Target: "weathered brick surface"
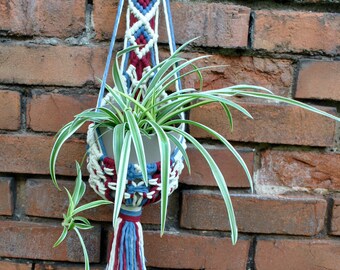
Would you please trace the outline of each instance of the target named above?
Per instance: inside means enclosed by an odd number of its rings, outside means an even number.
[[[141,219],[141,223],[144,224],[152,224],[159,225],[161,216],[160,213],[161,212],[160,203],[156,203],[156,204],[149,205],[143,208],[142,216]],[[172,222],[177,219],[178,215],[179,203],[180,198],[179,197],[179,192],[175,191],[169,198],[167,213],[167,222]]]
[[[14,130],[18,130],[20,128],[21,120],[21,109],[20,94],[17,92],[12,91],[0,90],[0,129]]]
[[[331,54],[336,54],[340,53],[339,44],[335,41],[340,39],[340,15],[335,13],[317,13],[307,12],[258,10],[260,11],[256,11],[255,19],[254,38],[254,48],[258,49],[262,49],[279,52],[291,52],[322,51]]]
[[[331,229],[331,234],[334,235],[340,236],[340,196],[338,195],[334,197],[334,203],[332,208],[332,212]]]
[[[75,115],[87,109],[94,108],[96,104],[97,97],[91,95],[69,96],[62,95],[58,94],[45,94],[43,95],[35,95],[28,101],[27,106],[27,124],[29,128],[35,131],[48,131],[57,132],[61,128],[68,122],[73,120]],[[79,131],[84,133],[87,129],[87,125],[84,125]]]
[[[263,142],[279,144],[309,145],[314,146],[330,146],[334,144],[335,122],[327,118],[292,106],[267,104],[237,102],[251,113],[254,119],[250,119],[238,112],[232,110],[234,122],[234,129],[231,134],[229,125],[224,112],[220,105],[215,104],[192,110],[190,116],[191,120],[198,121],[209,126],[231,141],[258,142]],[[211,136],[195,127],[191,127],[191,134],[198,138],[210,138]],[[320,109],[335,114],[334,108],[320,107]]]
[[[13,0],[14,1],[0,2],[0,30],[6,32],[10,35],[14,35],[35,36],[39,35],[43,36],[64,38],[67,37],[81,34],[85,27],[85,0],[68,0],[64,1],[42,0],[33,1]]]
[[[225,147],[211,146],[205,145],[205,147],[216,162],[225,178],[228,187],[233,187],[248,188],[250,185],[241,165],[229,150]],[[189,157],[191,168],[191,174],[188,173],[187,166],[180,177],[180,182],[191,185],[204,186],[217,186],[216,182],[206,161],[202,155],[193,147],[188,147],[187,152]],[[253,174],[254,151],[249,149],[238,149],[239,153],[244,160],[251,174]]]
[[[176,42],[183,43],[195,37],[201,37],[194,44],[212,47],[246,47],[248,40],[248,28],[250,13],[250,9],[246,7],[219,3],[188,3],[175,2],[171,3]],[[96,32],[96,38],[101,39],[108,39],[111,37],[114,21],[112,14],[116,14],[117,8],[117,0],[113,3],[102,0],[94,0],[94,28]],[[159,36],[160,42],[167,42],[166,27],[162,17],[160,21]],[[125,16],[123,13],[118,34],[119,39],[124,36],[125,22]]]
[[[49,157],[54,141],[53,137],[23,134],[19,135],[8,135],[2,134],[0,137],[0,172],[20,173],[31,174],[49,174]],[[85,143],[77,139],[73,139],[66,143],[60,152],[56,168],[57,174],[66,175],[76,175],[75,164],[76,160],[81,161],[85,153]]]
[[[241,56],[224,56],[215,54],[201,61],[197,62],[198,66],[205,67],[211,66],[211,68],[203,72],[203,89],[209,90],[222,88],[237,84],[246,84],[257,85],[268,88],[276,94],[288,97],[293,80],[293,66],[290,60],[253,57]],[[199,81],[195,73],[183,79],[183,82],[186,87],[194,87],[199,88]],[[197,53],[185,53],[184,56],[188,59],[204,55]]]
[[[66,192],[62,189],[62,193],[56,189],[50,179],[28,179],[26,183],[25,192],[26,196],[25,207],[25,211],[26,215],[32,216],[56,218],[62,219],[62,213],[66,213],[68,205],[68,200]],[[113,207],[109,206],[101,206],[101,207],[85,211],[81,215],[91,220],[98,221],[112,222],[112,217]],[[157,204],[148,206],[143,209],[142,223],[147,224],[160,224],[160,204]],[[174,219],[178,208],[177,206],[178,196],[175,192],[169,199],[168,214],[168,219]],[[91,188],[90,186],[87,186],[87,190],[80,204],[82,204],[101,199]],[[66,187],[69,191],[73,191],[74,181],[66,181],[60,180],[58,183],[60,187]],[[48,196],[41,196],[41,194],[48,194]]]
[[[112,1],[100,0],[93,0],[93,22],[96,35],[96,39],[102,40],[103,39],[110,39],[111,37],[115,20],[115,16],[117,12],[118,2],[117,0]],[[125,9],[123,9],[123,15],[122,13],[120,24],[118,29],[119,29],[117,36],[119,39],[123,39],[125,31],[126,26],[126,22],[125,17],[126,19]]]
[[[183,43],[193,38],[200,37],[194,44],[211,47],[246,47],[248,40],[248,29],[250,14],[250,9],[246,7],[219,3],[184,3],[177,2],[171,4],[171,11],[173,15],[173,21],[175,32],[176,42]],[[159,29],[160,37],[160,41],[165,42],[167,40],[165,24],[162,24]]]
[[[26,263],[10,261],[0,261],[0,270],[32,270],[32,263]]]
[[[9,44],[5,45],[0,45],[0,57],[1,61],[0,70],[0,83],[10,83],[36,85],[51,85],[74,86],[81,86],[88,82],[97,84],[97,79],[94,77],[101,77],[104,67],[106,56],[107,48],[101,47],[69,46],[27,45],[18,45]]]
[[[26,196],[25,211],[26,215],[35,216],[57,218],[62,218],[62,214],[67,212],[68,200],[66,193],[63,188],[61,192],[56,189],[50,179],[28,179],[26,183],[25,192]],[[109,206],[102,206],[98,208],[84,212],[84,216],[92,220],[103,221],[110,221],[112,218],[112,208]],[[87,191],[83,201],[80,203],[86,203],[101,199],[88,185],[87,187]],[[60,187],[65,187],[72,193],[74,185],[74,181],[64,181],[60,180],[58,183]],[[41,194],[48,194],[48,196],[41,196]]]
[[[13,179],[8,177],[0,177],[0,215],[12,215],[13,213],[13,194],[11,188],[12,183],[13,185]]]
[[[76,234],[72,232],[66,240],[57,248],[53,248],[53,245],[60,235],[62,231],[62,228],[59,224],[57,225],[45,223],[44,224],[32,222],[16,221],[0,221],[0,256],[4,257],[36,259],[45,260],[68,261],[82,261],[83,258],[81,246]],[[89,253],[89,258],[91,262],[98,262],[100,257],[100,228],[96,227],[90,231],[86,231],[82,232],[83,237]]]
[[[266,239],[257,241],[255,257],[256,269],[261,270],[284,270],[288,269],[292,270],[309,269],[324,269],[335,270],[339,269],[340,261],[340,242],[335,240],[297,240],[282,239],[264,240]]]
[[[241,232],[276,234],[307,235],[315,235],[321,231],[324,227],[324,220],[326,213],[327,204],[325,200],[312,197],[286,197],[262,196],[243,194],[233,194],[232,197],[238,227]],[[229,230],[229,224],[225,204],[220,194],[211,192],[188,191],[184,191],[183,196],[181,214],[181,226],[188,229],[211,230]]]
[[[221,144],[196,128],[191,127],[190,132],[200,140],[218,163],[230,188],[241,238],[235,247],[231,243],[226,208],[205,160],[188,142],[188,153],[191,159],[192,176],[185,170],[180,178],[180,188],[169,199],[166,233],[161,239],[158,231],[160,220],[160,204],[144,207],[143,212],[145,250],[148,268],[167,269],[242,269],[253,268],[258,270],[305,269],[339,269],[340,197],[336,194],[340,189],[338,141],[339,126],[330,120],[289,106],[246,98],[233,98],[251,112],[256,120],[251,120],[233,110],[234,132],[230,133],[221,107],[213,105],[192,111],[190,117],[216,129],[237,147],[254,177],[256,195],[245,193],[249,188],[249,184],[239,164]],[[0,4],[0,145],[0,270],[83,270],[81,246],[75,233],[58,248],[51,248],[61,231],[62,213],[66,212],[68,201],[65,191],[60,192],[53,186],[49,176],[48,160],[53,143],[52,135],[79,112],[95,105],[96,97],[91,95],[99,85],[96,77],[101,78],[104,68],[118,1],[93,0],[35,1],[11,0]],[[340,0],[292,0],[250,4],[251,1],[237,1],[250,7],[237,6],[225,1],[187,1],[175,0],[171,3],[176,38],[178,45],[196,36],[202,36],[182,54],[187,59],[211,53],[211,57],[198,62],[198,66],[225,65],[204,70],[203,90],[217,89],[237,84],[251,84],[265,87],[280,95],[310,101],[314,104],[332,106],[322,108],[333,114],[339,113],[339,97],[340,14],[335,6]],[[112,234],[112,207],[105,206],[83,213],[96,226],[95,230],[85,232],[92,262],[91,269],[104,269],[107,250]],[[62,150],[57,167],[59,184],[73,190],[76,160],[82,161],[85,151],[84,140],[72,139]],[[160,60],[168,54],[163,11],[160,11]],[[126,17],[123,11],[115,51],[122,47]],[[199,87],[198,78],[191,75],[182,80],[184,87]],[[99,199],[89,186],[83,203]],[[254,18],[249,16],[253,7]]]
[[[290,151],[268,150],[261,154],[261,167],[257,174],[256,183],[256,190],[260,193],[264,193],[268,191],[270,187],[276,187],[282,190],[286,187],[297,189],[324,189],[334,191],[340,190],[340,174],[339,170],[340,158],[340,154],[334,153],[305,152],[301,151]]]
[[[165,269],[202,269],[211,270],[216,269],[227,270],[245,269],[247,264],[249,248],[250,244],[249,240],[245,240],[239,239],[237,245],[232,246],[230,239],[225,237],[224,238],[194,235],[185,233],[166,233],[161,239],[158,232],[145,231],[144,235],[145,253],[148,266],[164,268]]]
[[[340,101],[340,61],[310,61],[306,60],[301,62],[298,78],[295,98],[311,99],[328,99],[333,100]]]
[[[82,270],[84,269],[84,265],[82,264],[77,265],[71,264],[73,265],[63,264],[58,264],[42,263],[38,263],[40,264],[36,264],[34,270]],[[92,266],[90,266],[92,270],[101,270],[105,269],[105,266],[100,266],[102,267],[90,265]]]

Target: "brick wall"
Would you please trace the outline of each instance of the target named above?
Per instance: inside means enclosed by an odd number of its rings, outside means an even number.
[[[225,208],[212,177],[194,149],[189,147],[193,168],[192,176],[184,172],[178,191],[171,196],[166,235],[159,238],[159,206],[155,205],[145,209],[143,217],[147,263],[150,269],[245,269],[260,270],[339,269],[340,261],[340,175],[340,130],[333,121],[289,106],[244,99],[239,101],[255,116],[253,122],[235,112],[235,131],[231,134],[219,108],[215,105],[193,111],[190,118],[207,123],[228,138],[239,149],[254,177],[255,193],[251,195],[246,178],[237,162],[219,145],[205,134],[193,128],[190,133],[205,142],[207,148],[221,166],[230,187],[240,233],[240,238],[236,246],[232,246]],[[0,262],[0,270],[42,270],[83,269],[81,247],[74,234],[57,249],[51,248],[61,232],[61,216],[67,204],[65,193],[60,193],[52,186],[48,173],[48,160],[55,132],[76,113],[95,104],[98,84],[95,78],[102,74],[117,3],[113,0],[67,0],[63,1],[45,0],[15,0],[0,2]],[[187,57],[208,53],[213,55],[205,64],[228,65],[224,68],[213,69],[205,74],[205,90],[240,83],[255,84],[270,88],[277,94],[298,99],[317,106],[328,112],[340,115],[340,6],[337,0],[245,1],[172,1],[172,7],[177,39],[180,43],[197,36],[201,36],[192,49],[186,52]],[[108,239],[112,233],[110,222],[113,212],[108,206],[86,214],[93,222],[95,229],[85,234],[93,269],[104,269]],[[63,186],[71,187],[74,180],[74,159],[80,160],[84,153],[84,134],[80,133],[65,145],[56,170]],[[188,85],[197,85],[195,78],[187,78],[184,83]],[[86,196],[87,201],[95,199],[94,193],[89,190]],[[160,38],[162,42],[167,41],[163,33]]]

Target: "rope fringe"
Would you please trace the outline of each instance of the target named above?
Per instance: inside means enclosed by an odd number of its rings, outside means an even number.
[[[114,228],[114,232],[111,249],[109,257],[109,262],[107,266],[106,270],[140,270],[146,270],[143,248],[144,250],[143,234],[142,227],[140,221],[140,217],[141,211],[139,211],[139,216],[129,215],[129,211],[124,211],[125,214],[120,213],[116,227]]]

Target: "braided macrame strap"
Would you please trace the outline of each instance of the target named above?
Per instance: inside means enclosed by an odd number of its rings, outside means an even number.
[[[120,20],[123,8],[124,0],[119,0],[119,2],[115,21],[113,30],[110,44],[108,54],[104,71],[101,84],[99,93],[98,95],[97,104],[96,108],[98,109],[100,107],[102,100],[104,96],[105,88],[108,74],[111,61],[115,43],[116,38],[118,30]]]
[[[172,55],[176,48],[169,0],[119,0],[117,12],[108,54],[97,103],[96,109],[103,106],[108,106],[115,101],[113,96],[108,94],[104,97],[107,78],[111,62],[119,24],[124,6],[126,6],[126,29],[124,41],[124,48],[136,45],[140,46],[122,56],[120,66],[126,86],[129,91],[137,85],[145,73],[159,63],[158,46],[158,35],[159,7],[162,3],[167,30],[170,51]],[[119,217],[114,228],[114,233],[106,270],[142,270],[146,269],[144,256],[142,227],[140,223],[140,218],[142,211],[142,207],[160,201],[162,189],[160,170],[161,162],[147,164],[148,181],[146,185],[142,178],[142,174],[138,164],[129,164],[125,184],[125,192]],[[89,172],[89,184],[101,197],[114,202],[117,185],[117,178],[115,164],[112,156],[107,154],[102,138],[103,134],[92,123],[88,129],[87,137],[88,151],[88,161],[87,168]],[[171,155],[169,179],[169,195],[177,188],[179,176],[184,166],[182,153],[175,147]],[[139,91],[146,91],[148,82],[139,86]],[[181,82],[177,79],[176,86],[177,91],[181,91]],[[184,138],[180,137],[182,148],[187,148]],[[179,78],[179,74],[175,74],[176,78]]]
[[[159,5],[161,0],[128,0],[127,15],[127,28],[124,40],[124,48],[134,45],[139,45],[143,44],[144,46],[136,49],[132,52],[124,55],[121,64],[121,69],[123,70],[126,80],[128,88],[131,88],[132,82],[136,82],[143,74],[143,68],[147,69],[159,63],[158,50],[157,42],[158,38]],[[101,106],[103,101],[106,83],[118,30],[124,4],[124,0],[119,0],[117,12],[107,58],[97,102],[97,108]],[[169,0],[162,0],[167,31],[170,53],[173,54],[176,49],[176,45]],[[176,90],[178,91],[182,88],[180,80],[176,80]],[[177,73],[175,78],[179,78],[179,73]],[[130,66],[128,66],[128,61],[131,61]]]

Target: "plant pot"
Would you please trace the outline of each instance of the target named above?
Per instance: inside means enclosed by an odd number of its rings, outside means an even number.
[[[147,164],[153,163],[157,162],[161,160],[160,155],[160,151],[157,134],[150,134],[149,137],[142,135],[143,142],[145,154]],[[106,151],[108,157],[114,158],[113,151],[113,140],[114,142],[113,134],[113,130],[106,128],[100,128],[100,133],[102,137],[102,141]],[[132,142],[129,163],[134,164],[138,164],[138,161],[135,148]],[[170,141],[171,153],[173,153],[176,147],[176,145]],[[173,132],[169,132],[178,139],[181,138],[179,134]],[[183,127],[179,127],[180,129]]]

